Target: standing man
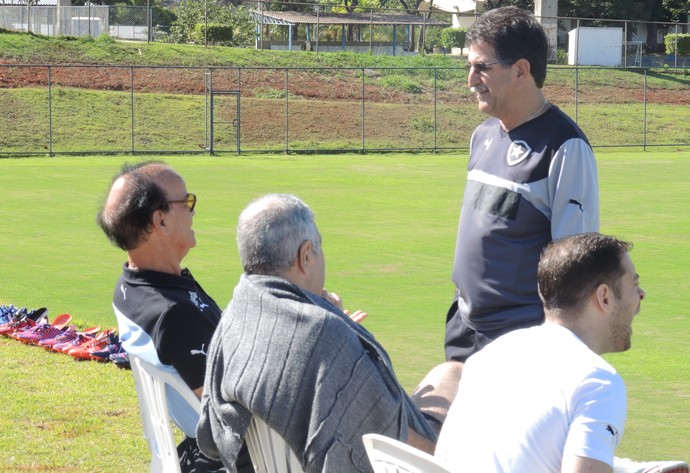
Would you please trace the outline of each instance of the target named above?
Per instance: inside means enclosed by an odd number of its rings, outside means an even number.
[[[631,346],[632,322],[645,295],[629,253],[631,244],[596,233],[587,233],[554,241],[545,248],[538,266],[538,283],[546,313],[544,325],[514,331],[501,337],[468,360],[465,366],[457,395],[449,411],[435,453],[457,472],[612,473],[614,465],[614,454],[623,434],[626,415],[626,390],[622,377],[600,356],[605,353],[627,351]],[[638,471],[662,471],[650,468]]]
[[[543,308],[537,292],[536,273],[540,252],[551,240],[568,235],[599,231],[599,201],[596,163],[590,146],[584,134],[571,119],[545,98],[542,89],[546,75],[548,44],[543,28],[529,12],[513,7],[503,7],[486,12],[471,26],[467,35],[468,55],[468,86],[476,95],[479,109],[490,117],[475,130],[471,139],[467,181],[460,217],[452,279],[457,289],[455,299],[447,314],[445,343],[446,359],[462,362],[501,335],[517,328],[539,325],[543,320]]]
[[[221,310],[214,301],[195,280],[189,270],[181,267],[181,262],[196,242],[192,226],[197,197],[186,189],[185,181],[173,169],[162,163],[149,162],[134,166],[125,165],[112,184],[106,201],[97,218],[98,223],[112,243],[127,252],[127,260],[114,290],[113,306],[118,322],[122,345],[128,354],[135,355],[161,368],[179,375],[198,397],[202,395],[207,352],[210,341],[220,320]],[[178,448],[183,472],[224,472],[222,463],[206,458],[199,450],[196,443],[196,425],[200,416],[173,391],[168,390],[169,410],[175,422],[187,436]],[[237,460],[238,472],[254,472],[247,450],[244,446]]]

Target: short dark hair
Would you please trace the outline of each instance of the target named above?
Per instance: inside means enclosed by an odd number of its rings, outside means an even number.
[[[124,197],[111,208],[104,204],[97,216],[97,222],[106,235],[113,244],[126,251],[137,248],[151,231],[153,213],[157,210],[170,211],[170,206],[166,193],[156,180],[160,173],[147,172],[146,168],[153,165],[166,166],[163,162],[149,161],[135,165],[124,164],[120,171],[113,179],[113,185],[120,177],[125,179],[125,186]]]
[[[616,297],[620,298],[620,280],[625,271],[622,262],[624,255],[632,249],[631,243],[598,233],[584,233],[552,241],[543,250],[539,261],[537,274],[539,293],[546,310],[555,309],[569,311],[577,311],[584,307],[588,298],[599,285],[606,284],[612,288]]]
[[[481,15],[468,30],[466,37],[466,46],[481,42],[485,42],[494,48],[497,60],[513,63],[520,59],[524,58],[530,63],[531,73],[538,88],[542,88],[546,77],[548,54],[548,41],[542,26],[530,12],[514,6],[507,6],[487,11]]]

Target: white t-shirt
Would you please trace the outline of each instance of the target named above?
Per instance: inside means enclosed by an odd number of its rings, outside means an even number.
[[[614,452],[623,434],[626,415],[626,392],[623,380],[605,360],[591,350],[573,333],[562,326],[547,322],[541,326],[515,331],[501,337],[468,359],[463,371],[458,393],[451,407],[438,441],[436,455],[457,472],[494,472],[521,473],[560,472],[563,457],[580,456],[595,459],[613,466]]]

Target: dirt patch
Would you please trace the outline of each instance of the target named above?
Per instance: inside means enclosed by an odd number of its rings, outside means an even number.
[[[377,71],[366,70],[363,82],[360,69],[291,70],[287,73],[285,69],[214,68],[212,73],[203,68],[118,66],[88,66],[74,65],[28,66],[5,62],[0,65],[0,87],[7,88],[61,86],[100,90],[124,91],[133,89],[137,92],[180,94],[202,94],[211,88],[217,91],[240,91],[243,97],[276,98],[284,97],[286,89],[291,98],[302,98],[312,100],[344,101],[361,100],[363,93],[366,101],[385,103],[428,103],[434,99],[439,103],[449,104],[474,103],[474,98],[467,92],[463,76],[441,84],[434,95],[433,85],[421,83],[415,91],[411,92],[385,85]],[[583,103],[642,103],[645,99],[645,92],[640,88],[606,87],[588,88],[584,84],[576,98]],[[646,100],[653,103],[683,105],[690,104],[690,95],[687,89],[671,89],[647,88]],[[546,84],[545,89],[546,96],[557,104],[573,103],[577,95],[571,87]]]

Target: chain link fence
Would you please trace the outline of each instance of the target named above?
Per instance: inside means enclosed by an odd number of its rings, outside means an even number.
[[[136,6],[97,6],[93,5],[61,7],[52,6],[20,5],[0,5],[0,28],[49,36],[71,36],[78,37],[85,36],[98,37],[104,34],[118,39],[147,41],[155,38],[161,15],[159,9]],[[160,28],[168,28],[165,24]]]
[[[670,35],[687,34],[690,30],[690,23],[647,22],[627,20],[556,17],[539,17],[552,45],[551,62],[573,65],[588,65],[591,58],[597,58],[598,65],[613,65],[625,67],[690,67],[690,58],[666,51],[665,38]],[[312,23],[293,23],[282,20],[272,20],[265,14],[272,4],[260,1],[242,3],[248,10],[254,12],[255,23],[248,19],[241,28],[255,31],[246,37],[256,36],[254,43],[247,46],[284,49],[293,39],[296,46],[318,44],[324,52],[328,48],[347,49],[354,40],[360,48],[371,44],[374,36],[378,42],[416,43],[409,51],[443,52],[441,41],[441,27],[401,25],[397,28],[390,25],[324,23],[326,16],[342,13],[342,7],[331,5],[295,4],[290,7],[313,17]],[[152,7],[119,5],[107,6],[77,6],[63,7],[20,4],[20,0],[0,0],[0,28],[49,35],[90,36],[95,37],[105,34],[119,39],[155,41],[162,40],[170,30],[175,17],[171,12]],[[478,17],[478,13],[435,11],[431,13],[420,11],[418,18],[433,20],[457,27],[468,27]],[[227,21],[227,10],[213,7],[201,12],[202,17],[195,19],[209,24]],[[392,18],[410,12],[382,7],[372,8],[358,7],[361,16],[385,14]],[[613,57],[616,64],[602,63],[602,58]],[[187,12],[186,21],[195,18]],[[319,13],[322,17],[319,25]]]
[[[16,65],[0,64],[0,108],[6,113],[0,124],[0,156],[81,154],[210,153],[280,152],[297,153],[417,151],[422,152],[454,152],[467,149],[472,130],[487,117],[478,111],[474,95],[467,90],[465,68],[267,68]],[[639,68],[551,67],[546,80],[545,95],[577,121],[595,147],[619,147],[690,146],[690,122],[687,111],[690,104],[690,75]]]

